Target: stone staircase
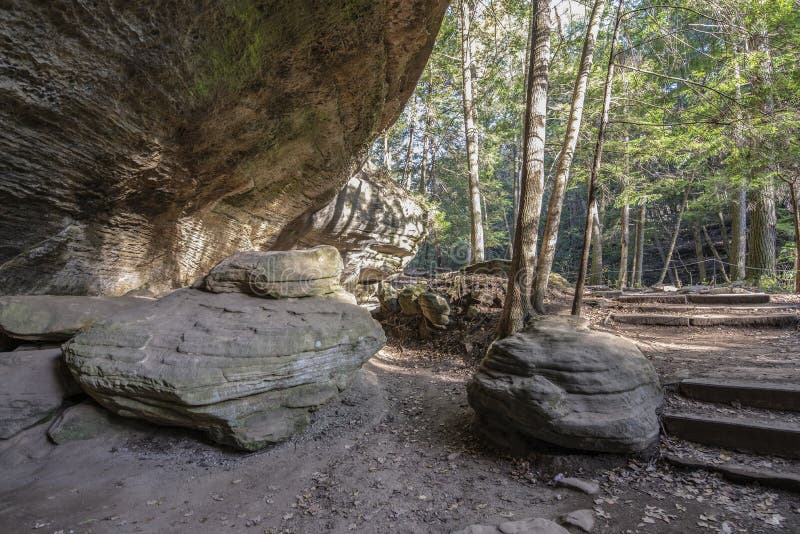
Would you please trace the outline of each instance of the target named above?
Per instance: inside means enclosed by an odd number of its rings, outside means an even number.
[[[634,325],[686,327],[743,327],[766,328],[792,328],[800,325],[800,308],[795,305],[771,303],[770,295],[762,293],[690,293],[686,294],[661,292],[653,293],[631,293],[606,291],[592,294],[602,299],[613,299],[606,305],[619,309],[609,316],[616,323]]]
[[[661,416],[662,424],[667,443],[675,447],[663,456],[669,462],[684,467],[709,469],[733,480],[749,482],[800,492],[800,383],[777,383],[709,378],[685,379],[668,388],[666,405]],[[682,441],[707,446],[704,451],[692,446],[681,446]]]

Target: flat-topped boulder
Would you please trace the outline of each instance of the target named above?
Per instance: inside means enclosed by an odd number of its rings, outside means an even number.
[[[647,449],[658,439],[659,427],[656,410],[661,403],[662,395],[655,369],[631,341],[607,333],[590,331],[585,320],[567,316],[548,316],[536,319],[523,331],[493,343],[468,388],[468,398],[477,415],[476,428],[498,445],[520,451],[545,444],[574,449],[618,453],[635,453]]]
[[[135,297],[101,297],[42,295],[0,296],[0,332],[13,339],[27,341],[46,341],[59,342],[68,340],[79,330],[88,326],[99,320],[110,316],[117,312],[149,302],[150,299]]]
[[[124,311],[79,333],[64,346],[66,363],[81,387],[102,405],[118,415],[141,418],[155,423],[195,428],[206,432],[215,441],[251,451],[285,439],[308,423],[310,411],[333,397],[346,385],[352,376],[385,342],[383,331],[367,310],[335,299],[312,297],[300,299],[265,299],[241,293],[215,294],[195,289],[182,289],[146,306]]]
[[[343,268],[342,258],[336,247],[324,245],[308,249],[299,250],[267,252],[251,251],[237,253],[223,260],[215,266],[203,280],[202,288],[213,293],[224,293],[237,292],[272,298],[285,298],[329,295],[341,290],[340,279]]]

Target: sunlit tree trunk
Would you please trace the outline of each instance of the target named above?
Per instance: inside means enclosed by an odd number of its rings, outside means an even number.
[[[476,122],[475,93],[476,85],[473,74],[474,42],[471,36],[471,19],[473,7],[469,0],[460,0],[460,19],[462,66],[462,78],[463,82],[462,95],[465,132],[465,142],[467,152],[471,226],[471,263],[484,261],[484,237],[482,219],[481,197],[479,183],[478,132]]]
[[[608,63],[606,73],[603,102],[592,166],[588,181],[587,213],[583,239],[583,246],[581,259],[572,307],[572,315],[580,316],[582,309],[582,300],[591,244],[592,231],[596,219],[598,228],[599,225],[597,194],[596,194],[606,129],[608,123],[614,72],[615,46],[620,24],[620,17],[623,0],[619,0],[616,14],[614,27],[611,39]]]
[[[383,136],[384,152],[383,157],[384,155],[384,166],[387,172],[387,173],[391,173],[392,169],[392,161],[391,154],[389,146],[389,134],[387,129]]]
[[[550,59],[550,42],[551,22],[549,1],[543,0],[533,0],[530,36],[531,48],[526,89],[526,109],[523,128],[523,157],[518,218],[515,227],[513,253],[505,301],[497,332],[499,339],[511,335],[523,327],[527,318],[533,313],[531,297],[532,277],[536,265],[537,235],[541,210],[544,185],[544,172],[545,130]]]
[[[534,281],[534,307],[540,313],[544,313],[544,300],[546,295],[552,264],[554,259],[564,195],[581,124],[587,86],[593,60],[593,54],[604,7],[604,0],[594,0],[585,36],[578,70],[573,90],[569,117],[562,147],[559,157],[548,207],[546,221]]]

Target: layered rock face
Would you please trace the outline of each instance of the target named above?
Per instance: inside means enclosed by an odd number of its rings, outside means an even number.
[[[11,0],[0,14],[0,39],[4,49],[0,73],[0,201],[0,293],[98,294],[119,295],[140,287],[158,292],[187,285],[223,258],[239,250],[270,250],[290,222],[329,204],[362,162],[363,155],[376,134],[395,120],[414,87],[432,47],[447,1],[441,0],[254,1],[171,1],[31,2]]]
[[[312,291],[299,298],[261,298],[235,281],[262,276],[260,280],[275,288],[286,282],[293,296],[298,296],[297,270],[259,270],[265,265],[314,265],[319,268],[304,277],[314,281],[313,273],[335,271],[342,266],[335,249],[323,248],[248,256],[248,262],[229,259],[218,265],[204,282],[218,289],[217,293],[195,289],[182,289],[152,303],[119,313],[77,334],[63,347],[67,365],[77,381],[98,403],[120,415],[140,418],[160,424],[182,426],[204,430],[215,441],[251,451],[287,438],[307,423],[310,411],[342,390],[353,375],[386,341],[382,329],[366,309],[342,301],[337,290],[327,299]],[[319,260],[331,257],[330,249],[335,256],[328,265],[321,265]]]
[[[119,311],[137,306],[150,301],[149,299],[134,297],[83,297],[40,295],[0,297],[0,333],[18,341],[47,342],[60,342],[68,340],[80,330]]]
[[[504,446],[519,450],[542,443],[573,449],[620,453],[642,452],[658,439],[659,427],[656,410],[660,405],[662,397],[655,369],[632,342],[610,334],[590,331],[586,320],[562,316],[549,316],[536,320],[522,332],[493,343],[468,389],[468,398],[477,415],[477,426],[487,437]]]
[[[382,281],[390,275],[399,272],[411,261],[427,232],[428,212],[414,197],[394,183],[378,169],[366,167],[353,176],[342,191],[327,205],[319,210],[305,213],[290,224],[276,242],[277,248],[308,247],[322,244],[335,246],[342,254],[344,262],[343,281],[348,287],[353,283]]]

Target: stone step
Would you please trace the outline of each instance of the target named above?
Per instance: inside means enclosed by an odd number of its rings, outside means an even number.
[[[784,314],[749,314],[733,315],[729,314],[703,315],[640,314],[612,314],[611,318],[616,322],[624,324],[658,326],[687,326],[704,327],[719,326],[742,327],[775,327],[779,328],[797,326],[800,322],[800,315],[789,313]]]
[[[794,458],[800,458],[800,426],[751,418],[739,418],[688,412],[666,411],[661,418],[667,435],[698,443],[737,450],[752,451],[760,454],[784,456]]]
[[[723,477],[731,481],[741,483],[756,483],[762,486],[796,492],[800,493],[800,473],[788,472],[736,463],[735,462],[715,463],[705,459],[682,456],[672,453],[666,453],[661,457],[667,462],[678,467],[690,469],[703,469],[708,471],[720,473]]]
[[[762,304],[770,302],[770,295],[761,293],[706,294],[687,294],[665,293],[645,293],[643,294],[623,294],[615,299],[619,302],[632,304],[639,303],[660,303],[683,304],[720,304],[731,305]]]
[[[648,293],[644,294],[624,294],[616,298],[617,301],[621,303],[635,304],[642,303],[664,303],[687,304],[688,302],[687,295],[671,293]]]
[[[665,312],[695,314],[706,313],[738,314],[759,313],[794,313],[800,311],[800,306],[787,304],[773,303],[758,305],[739,305],[735,306],[692,304],[651,304],[629,305],[614,302],[614,306],[619,309],[625,309],[631,312],[642,313],[661,313]]]
[[[695,304],[726,304],[730,305],[753,304],[762,304],[771,302],[770,295],[762,293],[735,293],[731,294],[690,294],[686,295],[688,302]]]
[[[726,404],[737,402],[742,405],[760,408],[778,410],[800,411],[800,384],[780,384],[764,382],[731,380],[708,378],[696,378],[694,379],[685,379],[679,383],[679,391],[682,396],[706,402]]]

